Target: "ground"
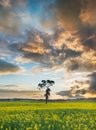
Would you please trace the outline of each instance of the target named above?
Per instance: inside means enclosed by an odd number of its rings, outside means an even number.
[[[96,102],[94,101],[72,101],[54,102],[49,102],[46,106],[45,102],[41,101],[37,102],[38,101],[32,102],[34,101],[13,101],[9,102],[0,102],[0,130],[96,130]]]

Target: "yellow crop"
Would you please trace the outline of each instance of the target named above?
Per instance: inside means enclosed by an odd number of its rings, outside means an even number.
[[[0,102],[0,130],[96,130],[96,102],[78,102],[71,102],[73,101],[65,102],[49,102],[47,105],[43,102],[28,102],[24,101],[26,102]]]

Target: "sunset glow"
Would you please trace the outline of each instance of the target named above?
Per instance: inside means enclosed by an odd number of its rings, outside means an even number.
[[[4,92],[8,93],[7,94],[6,98],[10,92],[13,96],[12,91],[18,92],[19,91],[24,92],[28,91],[30,96],[29,98],[42,98],[41,94],[37,88],[38,84],[42,80],[54,80],[55,82],[54,86],[51,87],[52,92],[51,98],[53,99],[78,98],[89,98],[93,97],[96,98],[96,0],[0,0],[0,94],[1,94],[0,98],[4,98]],[[34,96],[34,92],[39,94]],[[24,97],[24,93],[20,96],[24,98]],[[28,93],[25,96],[27,99],[28,97]],[[32,96],[30,93],[32,91]]]

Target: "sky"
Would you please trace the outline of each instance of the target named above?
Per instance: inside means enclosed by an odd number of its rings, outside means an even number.
[[[41,80],[54,80],[55,84],[51,88],[53,93],[63,97],[86,97],[84,98],[92,97],[96,97],[96,36],[96,0],[0,0],[0,90],[1,96],[5,92],[11,92],[15,91],[16,92],[21,91],[23,92],[38,91],[37,87]]]

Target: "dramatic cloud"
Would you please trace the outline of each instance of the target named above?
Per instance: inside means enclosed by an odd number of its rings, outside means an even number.
[[[91,98],[95,98],[96,96],[96,87],[95,86],[96,82],[94,81],[93,80],[93,76],[94,78],[93,74],[91,75],[92,77],[91,81],[90,79],[85,81],[76,81],[74,82],[74,86],[72,86],[70,90],[66,91],[61,91],[56,94],[61,95],[66,97],[69,98],[89,98],[87,97]]]
[[[21,69],[21,64],[26,71],[24,74],[30,74],[27,72],[38,74],[36,75],[47,73],[47,71],[50,75],[54,72],[60,74],[59,80],[62,76],[65,78],[63,82],[71,85],[72,80],[73,86],[68,92],[64,92],[64,95],[71,97],[72,96],[82,97],[89,93],[95,93],[95,82],[96,60],[96,12],[96,0],[47,0],[49,1],[41,0],[15,0],[17,1],[11,0],[1,0],[0,3],[0,60],[0,74],[7,74],[19,72]],[[85,81],[80,81],[76,82],[75,80],[80,78],[80,80],[85,78],[84,77],[88,78],[89,82]],[[67,75],[74,74],[74,79],[72,76],[68,83]],[[80,75],[76,77],[76,73]],[[55,78],[59,78],[56,75]]]
[[[89,91],[92,93],[96,94],[96,72],[93,72],[93,73],[89,75],[90,79],[90,84]]]
[[[6,62],[2,60],[0,60],[0,75],[5,74],[9,74],[19,72],[21,69],[17,66],[13,64]]]
[[[96,22],[96,13],[95,15],[96,8],[95,10],[96,5],[96,1],[94,0],[74,0],[74,3],[73,0],[56,0],[56,5],[57,9],[56,7],[57,11],[59,20],[64,24],[65,28],[70,29],[79,28],[83,25],[81,24],[87,25],[85,24],[90,24],[90,26],[92,26],[96,25],[95,20]]]
[[[71,60],[66,61],[66,67],[67,67],[68,71],[79,71],[80,72],[81,71],[81,72],[91,72],[94,71],[96,69],[96,62],[95,61],[96,58],[91,59],[89,56],[87,59],[86,58],[85,59],[83,57],[73,58]],[[90,56],[90,55],[89,55]]]
[[[86,49],[85,48],[88,49],[96,49],[95,45],[96,39],[95,41],[96,37],[95,39],[96,31],[96,23],[95,25],[96,17],[95,11],[96,1],[94,0],[91,1],[87,0],[75,0],[74,2],[71,0],[57,0],[57,12],[58,16],[57,14],[59,20],[63,22],[62,23],[65,29],[65,30],[69,31],[73,36],[73,33],[75,33],[75,40],[77,37],[78,41],[78,44],[74,44],[78,46],[78,49],[80,46],[86,47],[84,48],[82,49]],[[74,45],[73,43],[72,45]]]
[[[74,0],[74,3],[73,0],[56,0],[57,9],[56,7],[57,11],[58,16],[57,16],[60,21],[64,26],[64,28],[68,29],[69,30],[73,30],[74,28],[74,32],[76,30],[78,26],[80,26],[81,23],[80,22],[79,16],[81,9],[81,4],[79,0]]]
[[[87,75],[85,79],[84,78],[82,79],[79,78],[79,79],[73,81],[72,86],[70,83],[71,88],[70,89],[66,91],[65,89],[65,91],[61,91],[56,94],[60,95],[65,96],[68,98],[96,98],[96,80],[95,82],[96,76],[96,72],[94,72],[92,73],[88,75]]]
[[[38,27],[42,29],[44,29],[48,31],[48,29],[51,30],[55,27],[57,22],[56,21],[54,10],[54,0],[50,1],[52,0],[47,1],[41,0],[42,1],[36,0],[37,1],[31,0],[33,1],[27,0],[15,0],[17,1],[9,0],[1,0],[0,3],[0,32],[2,32],[8,35],[17,35],[21,34],[26,30],[27,30],[31,29],[34,25],[36,28]],[[46,8],[48,8],[48,11],[46,11]],[[36,7],[34,11],[34,6]],[[36,23],[37,27],[36,27],[35,24]]]
[[[96,81],[95,80],[96,76],[95,72],[90,75],[88,75],[89,79],[85,81],[75,81],[75,85],[71,88],[71,93],[74,95],[78,94],[83,96],[84,97],[96,97]]]
[[[81,0],[82,2],[82,7],[83,5],[81,12],[80,17],[83,23],[86,24],[90,24],[90,26],[92,26],[96,25],[96,21],[95,23],[96,19],[96,12],[95,14],[96,10],[96,1],[94,0],[89,1],[91,0]]]
[[[35,29],[34,31],[34,29],[31,31],[26,33],[28,37],[26,43],[16,43],[9,45],[9,49],[12,51],[14,51],[21,54],[21,56],[16,58],[15,61],[20,62],[25,62],[23,63],[32,62],[37,62],[50,68],[51,67],[62,65],[63,65],[65,60],[69,60],[68,59],[77,57],[81,55],[82,53],[82,51],[76,50],[76,51],[72,49],[67,47],[64,43],[64,46],[63,44],[58,48],[55,43],[59,36],[59,34],[62,30],[60,32],[60,29],[56,30],[57,31],[52,34],[52,35],[42,32],[41,32]]]

